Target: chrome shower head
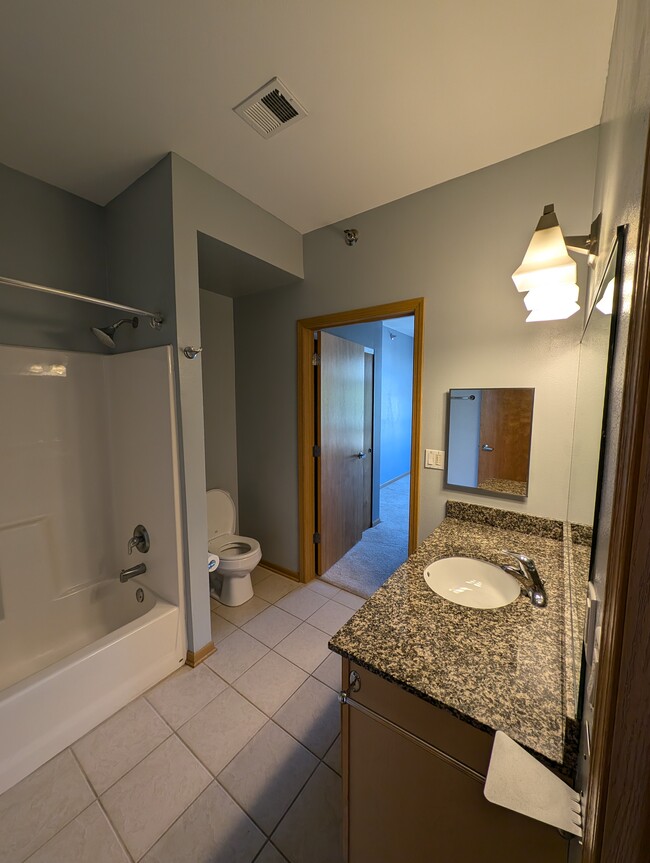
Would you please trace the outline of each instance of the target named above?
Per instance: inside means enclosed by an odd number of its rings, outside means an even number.
[[[107,347],[111,348],[115,348],[114,335],[116,330],[124,323],[129,323],[134,329],[138,327],[139,321],[138,317],[136,316],[132,318],[124,318],[112,325],[102,328],[92,327],[91,330],[101,343]]]

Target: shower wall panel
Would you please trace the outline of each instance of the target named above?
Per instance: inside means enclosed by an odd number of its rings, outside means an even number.
[[[0,346],[0,615],[0,642],[4,662],[23,661],[27,655],[42,654],[47,661],[49,620],[52,603],[59,602],[77,590],[115,574],[116,560],[113,536],[113,518],[108,439],[108,418],[103,377],[103,358],[96,355],[18,347]]]
[[[159,596],[183,609],[178,461],[171,349],[167,346],[125,354],[101,355],[7,346],[0,346],[0,654],[2,661],[1,688],[41,670],[96,638],[93,620],[102,614],[100,581],[118,579],[121,569],[143,561],[148,567],[142,582]],[[147,555],[127,553],[127,542],[137,524],[144,524],[150,532],[151,549]],[[80,591],[92,591],[92,615],[74,615]]]
[[[176,605],[182,606],[179,575],[183,568],[181,538],[179,534],[180,512],[176,426],[171,347],[163,346],[107,357],[107,374],[111,460],[113,475],[113,508],[114,544],[118,557],[118,567],[123,568],[142,562],[147,565],[147,573],[139,579],[161,597]],[[131,556],[127,555],[127,544],[137,524],[143,524],[150,534],[151,550],[144,555],[135,550]]]

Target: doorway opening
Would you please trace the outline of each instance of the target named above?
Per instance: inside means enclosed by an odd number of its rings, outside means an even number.
[[[365,597],[371,595],[417,546],[423,309],[423,299],[417,299],[299,321],[299,445],[301,580],[308,581],[316,576]]]

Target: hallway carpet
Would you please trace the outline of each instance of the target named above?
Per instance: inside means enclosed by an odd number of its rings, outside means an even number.
[[[380,489],[380,522],[377,526],[364,531],[362,539],[322,576],[322,580],[367,598],[379,588],[387,579],[408,557],[409,498],[410,488],[410,476],[408,475]]]

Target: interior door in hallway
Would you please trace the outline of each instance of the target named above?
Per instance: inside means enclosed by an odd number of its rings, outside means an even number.
[[[321,540],[316,546],[316,571],[321,576],[362,538],[364,503],[364,385],[365,360],[363,346],[324,332],[319,332],[317,338],[317,350],[321,363],[316,367],[317,387],[316,445],[320,448],[320,457],[316,458],[317,529]]]

